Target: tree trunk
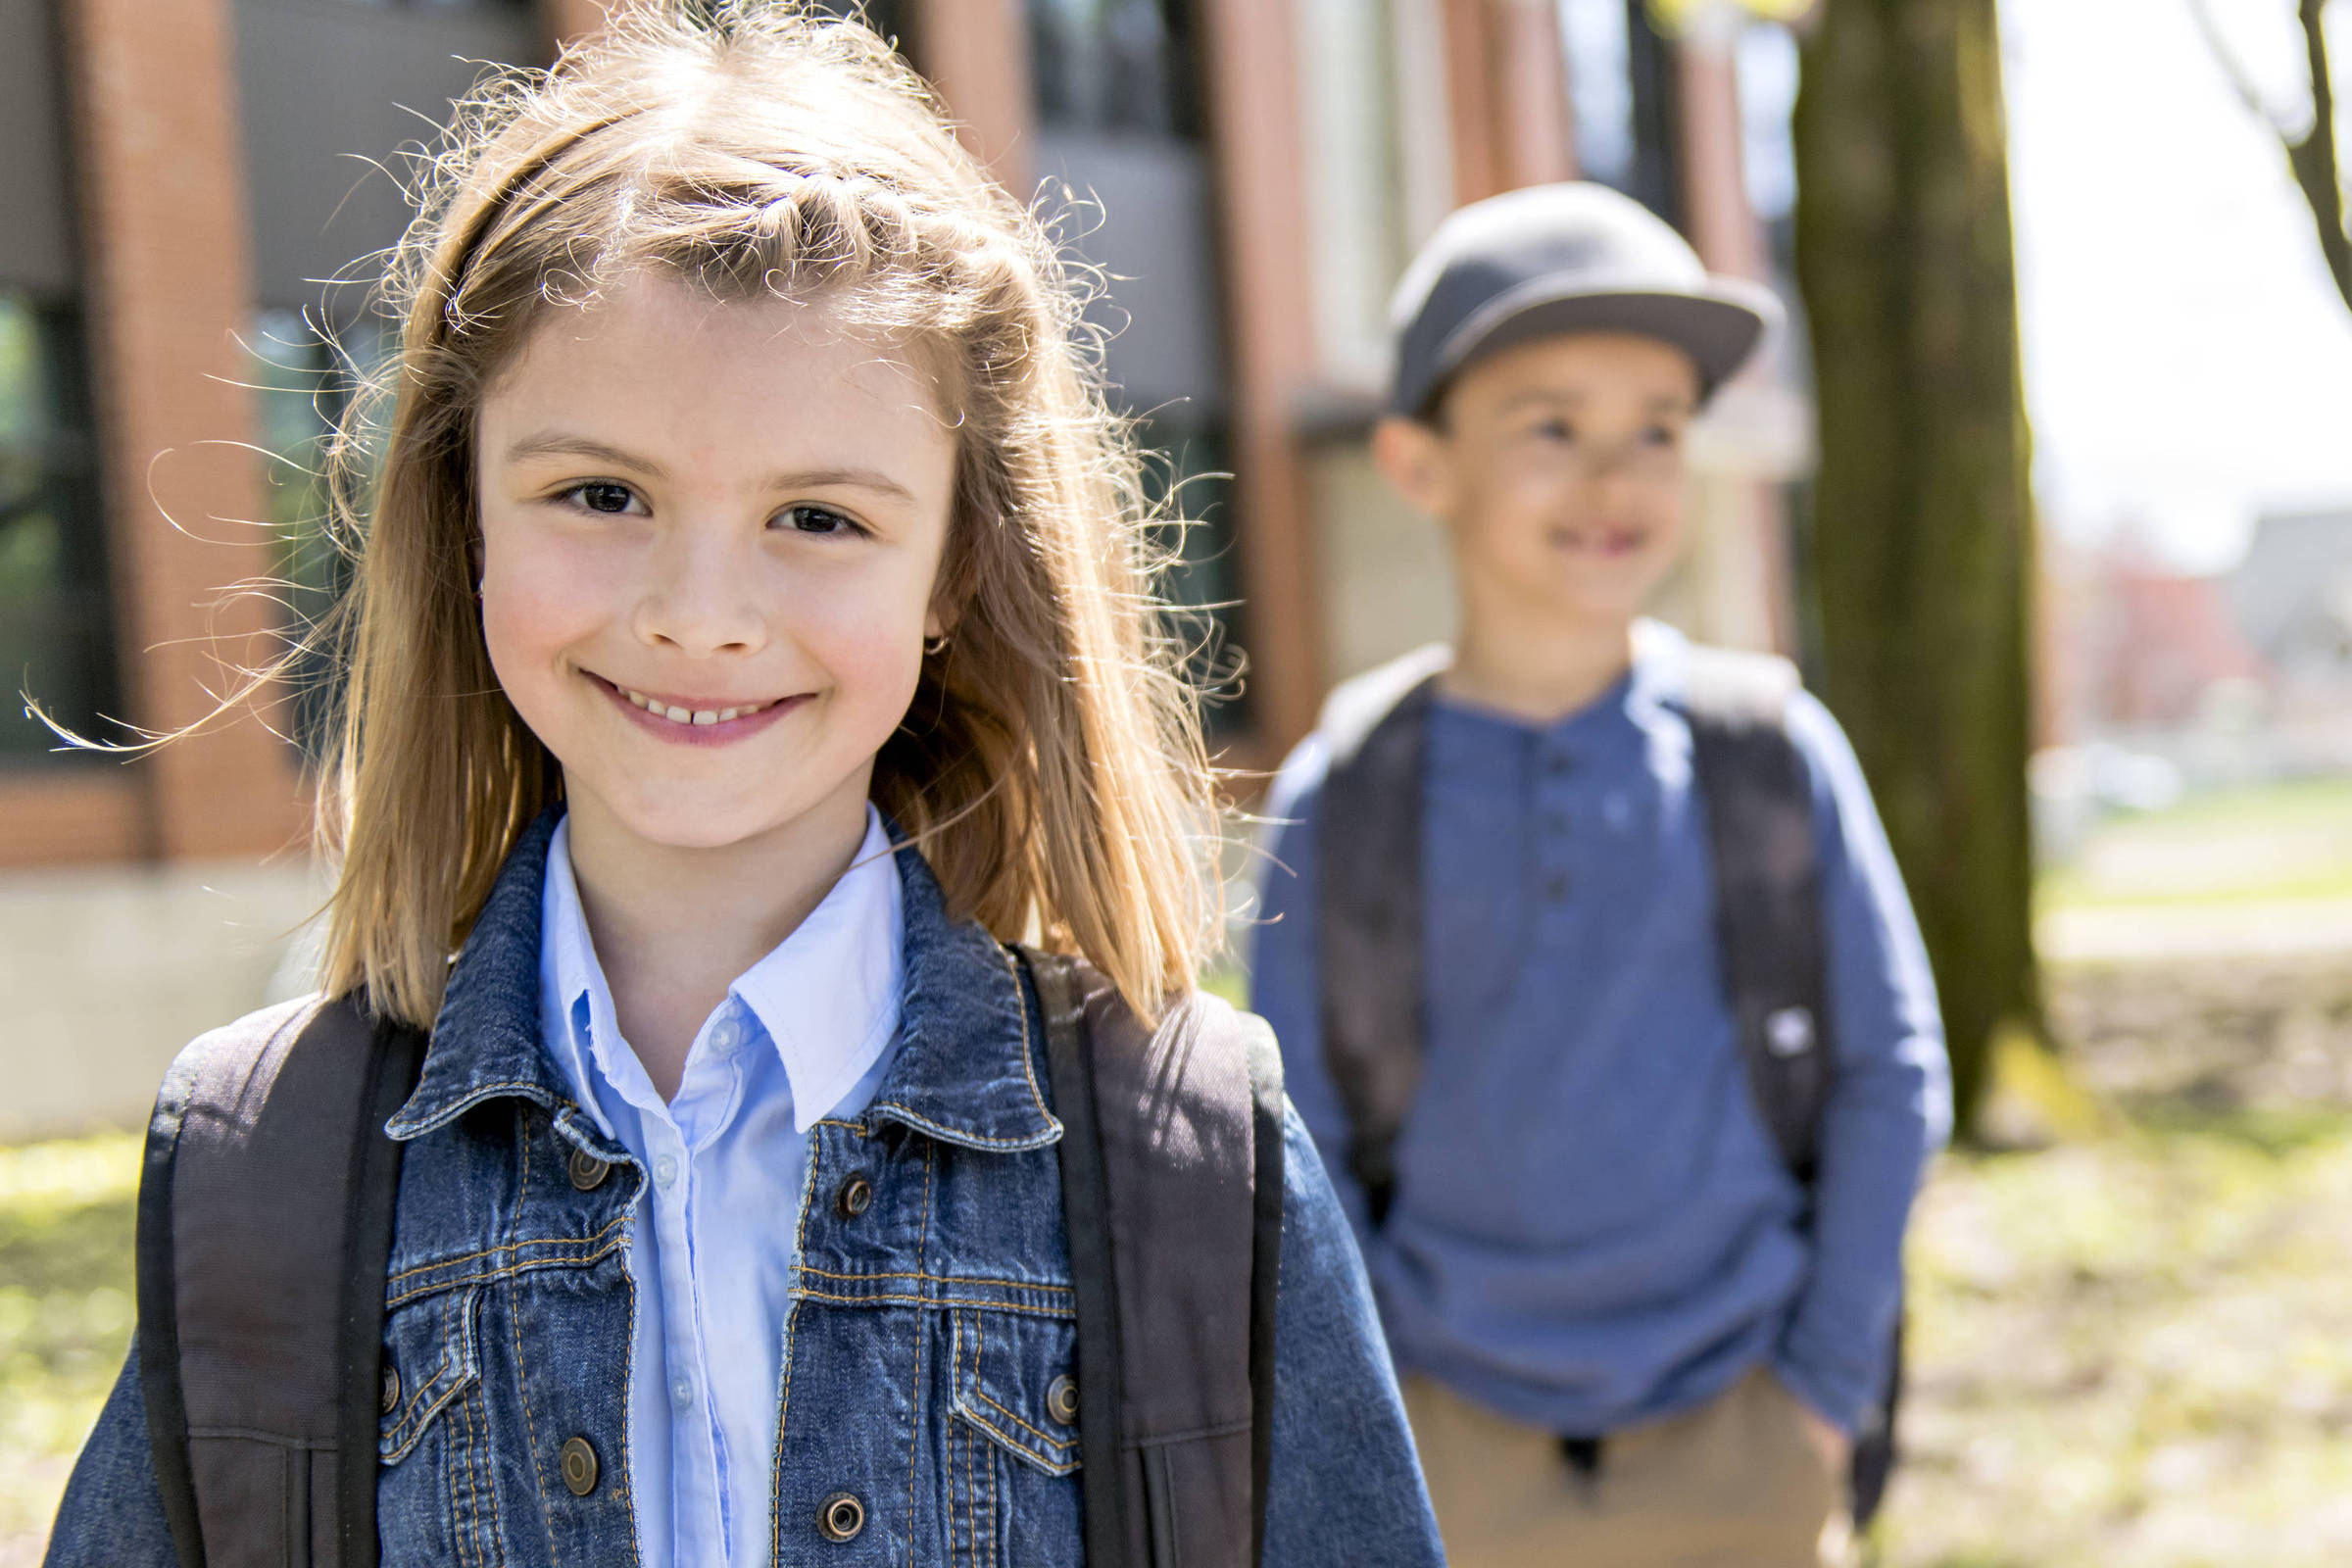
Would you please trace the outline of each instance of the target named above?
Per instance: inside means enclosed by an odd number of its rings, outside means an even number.
[[[2032,703],[2028,646],[2034,555],[1995,0],[1830,0],[1804,48],[1794,130],[1798,172],[1796,251],[1818,386],[1821,454],[1811,528],[1828,701],[1851,735],[1909,885],[1940,991],[1963,1130],[1974,1124],[1996,1032],[2013,1024],[2040,1033],[2039,985],[2030,932],[2031,850],[2026,779]]]

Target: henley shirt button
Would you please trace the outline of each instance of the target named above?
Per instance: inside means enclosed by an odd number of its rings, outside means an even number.
[[[847,1543],[855,1539],[861,1531],[865,1522],[865,1511],[861,1501],[854,1494],[838,1493],[827,1496],[820,1504],[818,1512],[818,1529],[826,1540],[836,1543]]]
[[[656,1158],[654,1169],[654,1177],[658,1187],[666,1190],[674,1183],[677,1173],[677,1164],[672,1156],[665,1154]]]
[[[581,1149],[575,1149],[567,1160],[567,1170],[570,1182],[578,1190],[584,1192],[593,1190],[605,1181],[611,1169],[609,1162]]]
[[[841,1216],[846,1219],[857,1219],[870,1208],[873,1197],[873,1189],[869,1180],[861,1174],[854,1174],[843,1182],[837,1193],[836,1207]]]
[[[1545,881],[1544,890],[1546,898],[1554,902],[1564,901],[1569,894],[1569,880],[1565,875],[1554,874]]]
[[[595,1449],[584,1438],[573,1437],[564,1445],[561,1453],[560,1465],[564,1481],[572,1494],[585,1497],[594,1491],[598,1481],[600,1466]]]
[[[674,1405],[682,1411],[691,1404],[693,1396],[693,1388],[691,1382],[687,1377],[681,1375],[673,1379],[670,1388],[670,1394]]]
[[[1065,1374],[1054,1379],[1047,1392],[1047,1407],[1050,1415],[1057,1423],[1066,1426],[1076,1425],[1080,1410],[1078,1387],[1074,1378]]]

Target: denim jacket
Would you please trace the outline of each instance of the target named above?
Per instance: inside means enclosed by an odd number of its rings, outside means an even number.
[[[800,1250],[785,1326],[772,1498],[772,1561],[780,1564],[1035,1568],[1083,1560],[1076,1432],[1055,1418],[1048,1391],[1074,1367],[1075,1329],[1055,1145],[1062,1131],[1045,1099],[1039,1006],[1008,953],[975,923],[951,924],[929,867],[909,849],[898,856],[904,893],[906,989],[897,1060],[863,1115],[813,1125],[794,1226]],[[377,1523],[384,1566],[606,1564],[638,1560],[625,1449],[632,1293],[623,1254],[643,1214],[647,1175],[574,1101],[538,1040],[540,891],[552,820],[542,820],[512,854],[456,966],[416,1091],[386,1128],[406,1144],[388,1286]],[[1294,1114],[1288,1115],[1275,1417],[1265,1560],[1282,1568],[1438,1564],[1444,1560],[1360,1262],[1315,1151]],[[135,1348],[70,1480],[46,1560],[52,1567],[169,1568],[174,1561],[154,1478]],[[853,1178],[870,1183],[870,1201],[836,1201]]]

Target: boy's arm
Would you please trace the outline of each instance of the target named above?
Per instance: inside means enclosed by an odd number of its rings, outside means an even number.
[[[1319,1150],[1331,1183],[1360,1246],[1367,1241],[1367,1203],[1347,1167],[1349,1127],[1323,1054],[1318,909],[1318,823],[1325,760],[1320,739],[1311,736],[1292,754],[1269,792],[1258,871],[1256,922],[1250,946],[1250,1007],[1271,1025],[1282,1053],[1287,1092]]]
[[[1285,1203],[1276,1325],[1277,1366],[1264,1561],[1267,1568],[1441,1568],[1445,1561],[1411,1435],[1362,1265],[1323,1167],[1299,1118],[1293,1113],[1285,1126]]]
[[[59,1507],[43,1565],[50,1568],[175,1568],[176,1559],[155,1476],[135,1344],[77,1461]]]
[[[1823,1124],[1813,1224],[1814,1267],[1779,1348],[1776,1368],[1798,1396],[1851,1435],[1883,1396],[1900,1304],[1902,1241],[1911,1205],[1928,1159],[1948,1136],[1952,1116],[1948,1068],[1929,960],[1896,865],[1854,755],[1832,715],[1809,696],[1799,696],[1789,712],[1790,733],[1811,762],[1829,965],[1830,1027],[1837,1048],[1837,1070]]]

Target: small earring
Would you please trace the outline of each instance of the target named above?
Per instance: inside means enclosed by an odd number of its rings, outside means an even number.
[[[936,637],[925,639],[922,645],[925,656],[935,658],[942,654],[949,645],[950,636],[944,633]]]

